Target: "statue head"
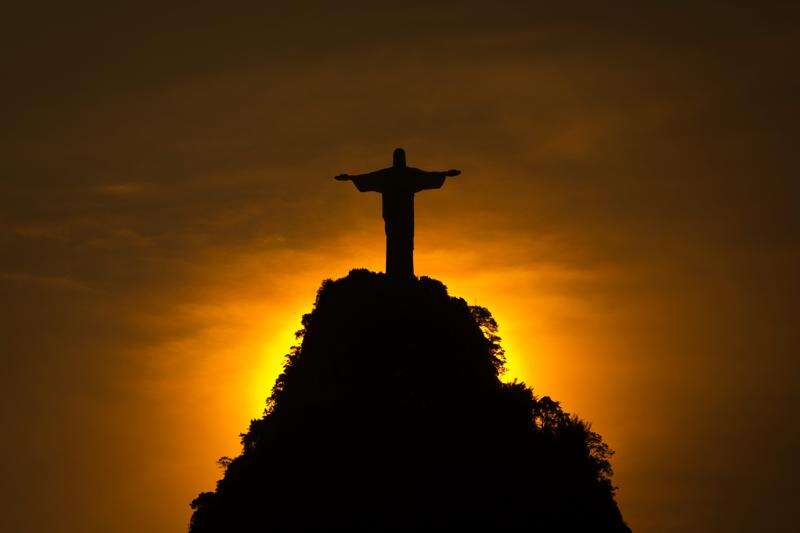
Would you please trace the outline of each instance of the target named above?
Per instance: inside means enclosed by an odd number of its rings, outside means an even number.
[[[405,151],[401,148],[396,148],[393,153],[393,166],[396,168],[406,168],[406,162]]]

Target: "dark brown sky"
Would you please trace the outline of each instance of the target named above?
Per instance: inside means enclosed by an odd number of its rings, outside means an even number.
[[[1,30],[0,237],[2,449],[0,530],[24,532],[169,532],[185,528],[191,498],[217,479],[216,457],[237,453],[237,434],[259,413],[302,312],[309,310],[318,282],[360,265],[381,270],[383,238],[378,201],[330,178],[341,172],[358,172],[388,165],[393,147],[406,147],[410,164],[428,168],[461,168],[464,175],[417,199],[417,271],[442,279],[453,292],[494,311],[509,352],[510,372],[592,422],[614,449],[620,507],[634,530],[651,532],[794,531],[800,518],[796,504],[799,440],[800,187],[797,180],[800,11],[793,3],[692,2],[544,3],[465,3],[326,4],[145,6],[140,3],[41,5],[4,11]]]

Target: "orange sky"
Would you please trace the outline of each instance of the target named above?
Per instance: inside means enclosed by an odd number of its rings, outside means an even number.
[[[620,509],[634,530],[651,532],[790,531],[796,526],[798,391],[799,192],[796,171],[798,8],[787,5],[747,8],[735,2],[699,2],[678,6],[621,2],[612,9],[581,2],[562,8],[528,2],[436,4],[410,2],[385,9],[369,3],[226,6],[200,3],[184,8],[145,7],[132,3],[39,7],[4,15],[0,204],[0,258],[3,454],[0,530],[25,532],[168,532],[186,528],[190,500],[220,476],[216,458],[237,453],[238,435],[263,408],[265,397],[322,278],[343,276],[351,267],[383,268],[383,230],[378,195],[361,194],[331,177],[388,166],[393,148],[403,146],[413,167],[463,169],[441,189],[417,196],[416,271],[442,280],[453,293],[494,312],[509,356],[507,379],[520,378],[593,424],[613,448]]]

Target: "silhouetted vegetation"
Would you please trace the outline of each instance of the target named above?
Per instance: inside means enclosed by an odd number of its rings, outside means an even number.
[[[248,432],[242,435],[242,455],[219,460],[225,471],[214,492],[201,493],[192,503],[191,533],[223,532],[392,531],[628,531],[614,500],[609,459],[612,452],[586,423],[567,413],[549,397],[537,398],[525,384],[500,382],[504,359],[496,324],[489,311],[449,296],[443,283],[427,278],[398,281],[363,270],[353,270],[346,278],[322,283],[312,313],[303,316],[303,328],[274,387],[263,418],[252,421]]]

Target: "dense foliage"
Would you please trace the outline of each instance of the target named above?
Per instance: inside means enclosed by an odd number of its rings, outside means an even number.
[[[364,270],[353,270],[346,278],[322,283],[313,311],[303,317],[303,327],[273,390],[263,418],[252,421],[248,432],[242,435],[243,453],[234,459],[221,459],[225,473],[214,491],[200,494],[192,503],[191,533],[224,532],[377,531],[627,531],[614,499],[609,458],[612,452],[586,423],[565,412],[550,397],[537,398],[523,382],[501,383],[504,359],[496,324],[489,311],[448,295],[443,283],[427,278],[397,282]]]

